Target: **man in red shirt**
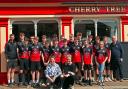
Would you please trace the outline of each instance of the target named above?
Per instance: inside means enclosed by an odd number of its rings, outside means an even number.
[[[39,85],[40,72],[39,72],[41,68],[40,60],[41,58],[41,53],[42,49],[39,43],[38,42],[38,37],[34,37],[34,45],[33,43],[29,49],[30,53],[31,66],[32,80],[32,85],[33,87],[37,85]]]
[[[27,85],[26,81],[27,83],[26,78],[27,80],[26,76],[27,78],[26,73],[28,72],[29,68],[29,47],[28,42],[29,44],[29,39],[27,38],[26,37],[24,41],[21,46],[20,44],[18,48],[19,49],[18,52],[19,50],[18,54],[19,58],[20,70],[20,77],[19,75],[20,79],[20,85],[23,85],[21,84],[26,85]]]

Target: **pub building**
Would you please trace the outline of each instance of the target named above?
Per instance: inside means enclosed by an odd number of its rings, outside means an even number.
[[[4,53],[4,50],[5,44],[8,40],[11,33],[15,34],[16,38],[16,42],[18,40],[18,36],[20,32],[24,32],[27,37],[29,37],[33,35],[41,37],[42,34],[48,35],[46,36],[50,39],[52,34],[57,34],[59,38],[62,34],[65,38],[69,39],[69,34],[73,34],[75,35],[79,32],[83,33],[83,37],[86,37],[91,34],[91,35],[96,36],[101,36],[99,37],[108,36],[110,40],[110,38],[114,35],[116,35],[121,42],[127,42],[128,40],[128,0],[0,0],[0,83],[6,83],[7,81],[7,72],[6,61]]]

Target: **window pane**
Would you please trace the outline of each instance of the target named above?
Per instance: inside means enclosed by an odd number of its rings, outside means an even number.
[[[17,23],[19,22],[15,23],[12,25],[13,29],[12,27],[12,32],[15,36],[15,40],[18,41],[19,39],[19,33],[21,32],[25,33],[26,38],[27,37],[31,37],[30,36],[34,35],[34,31],[35,33],[34,28],[34,24],[30,23],[25,23],[27,22],[21,23]]]

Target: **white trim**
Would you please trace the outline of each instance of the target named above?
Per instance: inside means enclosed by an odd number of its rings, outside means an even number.
[[[98,28],[98,23],[97,25],[98,19],[96,19],[94,20],[95,32],[95,36],[99,35],[97,34],[98,30],[97,32]]]
[[[79,15],[75,14],[77,15],[0,15],[0,18],[28,18],[26,19],[31,18],[36,18],[34,19],[43,18],[55,17],[53,18],[58,17],[79,17],[77,18],[82,17],[91,17],[91,18],[95,17],[99,18],[104,17],[114,17],[114,19],[117,15],[117,17],[122,16],[128,16],[128,14],[102,14],[92,15],[94,14],[87,15],[85,14]]]
[[[74,36],[74,17],[71,22],[71,27],[72,27],[71,31]]]
[[[60,21],[62,21],[58,18],[51,18],[45,17],[47,18],[10,18],[8,23],[8,27],[10,31],[8,31],[12,33],[12,24],[17,21],[24,21],[22,22],[28,21],[33,22],[34,27],[35,31],[34,29],[35,36],[37,36],[37,25],[39,22],[40,21],[50,20],[48,21],[52,20],[55,20],[58,24],[58,31],[59,29],[58,33],[60,37],[60,33],[62,32],[60,27],[61,26]],[[9,34],[10,34],[10,33],[9,32]],[[60,31],[61,31],[61,32],[60,32]]]

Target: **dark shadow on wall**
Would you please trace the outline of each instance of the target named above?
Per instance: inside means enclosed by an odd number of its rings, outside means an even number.
[[[128,79],[128,42],[122,42],[122,47],[124,52],[123,59],[124,59],[123,64],[123,71],[124,79]]]

